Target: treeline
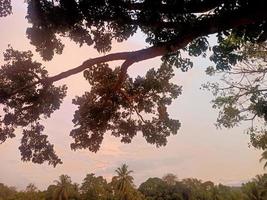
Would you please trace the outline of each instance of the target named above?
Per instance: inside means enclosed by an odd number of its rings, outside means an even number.
[[[131,175],[133,171],[129,170],[127,165],[124,164],[115,170],[116,175],[112,178],[111,182],[108,183],[106,179],[101,176],[96,176],[92,173],[86,175],[81,184],[73,183],[68,175],[60,175],[59,180],[55,180],[45,191],[39,191],[37,187],[33,184],[29,184],[24,191],[18,191],[13,187],[9,187],[1,183],[0,184],[0,200],[267,200],[267,174],[262,175],[258,175],[252,180],[239,187],[231,187],[220,184],[216,186],[213,182],[209,181],[204,182],[198,179],[190,178],[179,180],[177,178],[174,174],[167,174],[161,178],[150,178],[144,182],[137,188],[133,183],[134,179]]]

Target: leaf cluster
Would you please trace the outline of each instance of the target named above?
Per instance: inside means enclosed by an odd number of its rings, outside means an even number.
[[[214,83],[208,83],[204,85],[204,88],[210,90],[216,98],[212,102],[214,108],[219,110],[219,114],[217,120],[217,126],[222,127],[231,128],[238,125],[242,122],[250,120],[251,124],[247,132],[250,136],[251,145],[256,148],[264,151],[263,154],[262,160],[266,159],[266,155],[267,141],[265,128],[267,119],[266,78],[266,55],[267,57],[266,48],[266,42],[260,44],[248,43],[243,43],[243,47],[236,51],[237,54],[242,55],[243,59],[234,66],[231,71],[223,71],[209,67],[206,72],[210,75],[217,75],[222,74],[221,81]],[[239,47],[240,41],[238,40],[232,40],[233,44],[237,44]]]
[[[12,12],[11,0],[1,0],[0,3],[0,17],[5,17],[11,14]]]
[[[15,136],[14,130],[18,127],[23,127],[23,132],[22,143],[20,148],[23,160],[27,161],[31,160],[36,163],[42,163],[48,160],[50,164],[56,165],[56,164],[61,163],[60,159],[56,156],[52,146],[47,140],[47,136],[42,134],[44,127],[38,122],[43,118],[49,117],[55,110],[59,109],[61,103],[66,94],[66,86],[56,87],[50,83],[45,81],[48,76],[48,72],[43,68],[41,64],[32,60],[32,54],[30,51],[22,52],[17,51],[10,47],[4,54],[4,60],[7,62],[2,67],[0,71],[0,101],[2,105],[3,116],[1,116],[0,125],[0,141],[4,142],[7,138],[11,138]]]
[[[167,141],[165,138],[171,134],[176,134],[180,124],[178,120],[170,119],[167,110],[167,106],[171,104],[172,100],[178,97],[181,92],[181,87],[169,82],[174,75],[171,66],[165,63],[157,70],[150,69],[144,77],[139,76],[134,79],[127,77],[125,82],[119,90],[116,89],[116,86],[120,71],[118,68],[113,70],[106,64],[100,64],[92,67],[84,72],[84,76],[88,81],[91,86],[90,92],[86,92],[84,95],[73,100],[74,105],[78,105],[78,109],[75,113],[73,121],[78,128],[71,131],[71,136],[75,139],[71,146],[73,149],[87,148],[91,151],[97,152],[103,139],[103,135],[108,132],[117,137],[121,137],[121,141],[125,143],[130,143],[133,137],[140,131],[148,142],[160,146],[165,145]]]

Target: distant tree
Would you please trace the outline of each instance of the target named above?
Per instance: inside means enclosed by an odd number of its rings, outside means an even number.
[[[258,175],[250,181],[244,184],[240,187],[231,187],[220,184],[216,185],[210,181],[202,182],[201,180],[193,178],[189,178],[178,181],[173,184],[169,184],[165,181],[159,178],[150,178],[141,183],[137,191],[134,187],[128,187],[127,192],[122,195],[118,190],[117,184],[118,176],[113,177],[111,182],[109,183],[101,176],[96,177],[94,174],[87,174],[80,188],[77,183],[72,184],[68,175],[60,175],[60,181],[57,181],[57,185],[49,185],[46,191],[39,191],[33,184],[29,184],[24,191],[17,191],[12,187],[8,187],[4,184],[0,184],[0,200],[53,200],[58,199],[63,200],[67,198],[59,195],[55,196],[55,192],[59,191],[58,189],[65,185],[67,189],[67,195],[69,200],[266,200],[267,190],[267,174]],[[35,196],[31,195],[34,193]]]
[[[37,187],[32,183],[31,183],[28,185],[27,186],[25,190],[25,197],[26,195],[25,199],[30,200],[41,200],[40,192],[39,191]]]
[[[38,188],[32,183],[31,183],[27,185],[25,191],[26,192],[37,192],[38,190]]]
[[[207,181],[203,183],[202,182],[202,186],[207,190],[209,190],[215,186],[215,184],[211,181]]]
[[[95,175],[91,173],[92,174],[87,174],[83,181],[83,182],[80,188],[81,194],[82,199],[85,200],[89,199],[92,200],[107,200],[108,198],[108,196],[112,196],[112,195],[109,191],[108,186],[109,188],[107,181],[101,176],[96,177]]]
[[[245,193],[246,194],[248,199],[252,199],[260,200],[267,199],[267,174],[262,174],[264,175],[257,175],[252,181],[247,183],[243,185],[243,189]]]
[[[167,185],[162,179],[158,178],[150,178],[143,183],[141,183],[138,189],[147,199],[152,200],[156,199],[162,196],[162,194],[165,189]]]
[[[113,181],[116,186],[117,192],[118,190],[120,200],[125,200],[129,198],[127,197],[131,190],[134,186],[133,180],[134,180],[132,176],[130,174],[134,172],[132,170],[128,170],[128,166],[125,164],[123,164],[123,165],[115,170],[115,171],[117,174],[118,175],[113,178]]]
[[[56,190],[54,192],[54,200],[69,200],[69,196],[72,185],[71,184],[71,178],[67,175],[61,175],[60,177],[59,175],[59,180],[55,180],[56,186]]]
[[[254,44],[266,41],[266,21],[267,17],[266,8],[266,0],[185,0],[178,1],[164,0],[27,0],[28,7],[27,18],[30,25],[26,32],[31,44],[34,45],[44,60],[51,60],[55,54],[61,54],[65,46],[60,38],[67,37],[80,45],[91,45],[99,52],[107,55],[86,60],[79,66],[51,77],[43,66],[32,59],[33,54],[29,51],[19,52],[9,47],[4,54],[5,63],[0,70],[0,102],[3,109],[0,120],[0,142],[15,136],[15,128],[23,127],[23,137],[20,149],[22,156],[22,160],[40,163],[47,161],[54,166],[62,162],[55,153],[53,145],[48,142],[47,136],[43,134],[44,126],[40,123],[42,119],[49,117],[60,107],[67,90],[66,86],[53,86],[55,82],[81,72],[91,86],[89,90],[72,101],[77,107],[73,120],[75,127],[69,135],[74,139],[70,149],[88,149],[94,152],[98,151],[103,140],[104,134],[110,131],[113,136],[121,138],[121,142],[130,143],[136,134],[140,131],[148,143],[154,143],[157,147],[167,145],[167,137],[177,133],[180,127],[180,121],[170,118],[167,108],[181,93],[181,87],[171,82],[175,68],[180,68],[183,72],[194,66],[189,57],[206,57],[208,54],[218,70],[230,70],[238,61],[242,61],[245,57],[235,52],[243,48],[246,43]],[[124,42],[139,31],[143,32],[148,47],[140,50],[107,54],[111,49],[113,41]],[[128,69],[135,63],[153,58],[162,56],[162,66],[157,69],[151,68],[146,75],[132,78],[127,74]],[[0,6],[1,16],[11,13],[10,0],[2,0]],[[119,59],[123,63],[117,68],[110,67],[108,63]],[[214,45],[209,43],[208,36],[215,33],[218,42]],[[233,37],[241,38],[243,42],[232,45],[227,44]],[[263,110],[266,106],[262,101],[259,105]],[[234,116],[235,110],[230,110]]]
[[[165,182],[169,185],[175,185],[178,180],[176,175],[171,173],[169,173],[167,174],[162,177],[163,182],[164,181]]]
[[[217,191],[217,195],[216,193],[217,198],[221,200],[221,199],[224,200],[224,199],[227,200],[238,199],[242,200],[244,199],[243,196],[241,189],[238,187],[233,187],[227,186],[220,184],[219,185],[215,187]]]
[[[185,186],[185,185],[180,182],[176,181],[175,184],[169,184],[165,181],[159,178],[150,178],[140,185],[138,190],[144,195],[146,200],[175,200],[187,200],[189,197],[188,191]]]
[[[142,194],[136,189],[134,184],[133,181],[134,180],[132,176],[130,174],[134,172],[132,170],[128,170],[128,166],[125,164],[124,164],[120,166],[122,167],[117,168],[115,171],[117,175],[113,177],[111,182],[109,184],[109,194],[110,198],[111,196],[113,197],[109,199],[120,200],[144,200],[144,198]]]
[[[219,184],[220,185],[216,185],[210,181],[205,181],[207,182],[202,183],[202,181],[197,179],[191,178],[184,179],[180,181],[176,181],[176,183],[171,185],[167,183],[161,179],[157,178],[150,178],[139,186],[139,191],[143,194],[147,200],[206,200],[243,200],[243,195],[241,189],[239,188],[230,187]]]
[[[183,179],[182,182],[185,186],[186,184],[187,191],[187,195],[192,199],[203,199],[207,198],[208,195],[205,189],[206,189],[205,185],[203,185],[202,181],[198,179],[192,178],[186,178],[188,179]]]
[[[57,188],[57,186],[55,185],[49,185],[46,191],[45,192],[45,200],[53,200],[54,198],[54,194]]]
[[[2,183],[0,183],[0,200],[3,200],[15,198],[13,197],[15,196],[17,192],[15,188],[11,187],[9,187],[5,185]]]
[[[256,183],[254,182],[249,182],[244,185],[243,186],[242,188],[245,195],[244,199],[245,198],[247,200],[264,200],[262,196],[261,195],[259,188],[258,188]]]
[[[73,183],[71,186],[70,194],[69,197],[70,195],[70,200],[80,200],[81,199],[80,195],[80,191],[79,184],[77,183]]]

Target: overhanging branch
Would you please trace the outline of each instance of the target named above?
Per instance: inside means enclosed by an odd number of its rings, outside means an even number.
[[[174,52],[185,47],[189,43],[200,36],[204,36],[222,31],[223,30],[227,30],[250,24],[256,23],[262,21],[267,20],[267,13],[264,7],[251,10],[246,9],[233,11],[226,13],[222,16],[212,16],[204,19],[198,22],[193,26],[189,26],[187,30],[184,31],[177,36],[177,39],[166,42],[160,43],[154,46],[148,48],[135,51],[113,53],[103,56],[87,60],[77,67],[66,71],[54,76],[47,79],[47,81],[51,82],[55,82],[81,72],[93,65],[100,63],[108,62],[118,60],[125,60],[124,65],[128,67],[122,67],[122,72],[126,73],[128,68],[133,64],[141,61],[165,55],[169,53]]]

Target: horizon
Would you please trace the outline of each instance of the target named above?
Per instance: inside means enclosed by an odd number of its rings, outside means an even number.
[[[248,183],[248,182],[254,180],[252,179],[256,177],[252,177],[251,179],[239,181],[240,182],[233,182],[223,183],[217,182],[219,183],[214,183],[216,187],[217,186],[222,184],[222,185],[234,188],[241,188],[243,184]],[[155,177],[149,177],[145,180],[137,185],[137,183],[136,185],[133,179],[133,181],[135,188],[139,188],[141,184],[145,182],[149,179],[158,178],[162,179],[165,175],[173,173],[166,173],[161,177],[153,176]],[[36,186],[35,184],[31,182],[27,183],[25,188],[18,188],[12,185],[8,185],[3,182],[0,182],[6,186],[13,188],[15,188],[18,192],[22,191],[23,192],[29,184],[33,184]],[[51,183],[45,188],[41,189],[38,187],[37,186],[38,191],[43,191],[47,190],[47,187],[51,185],[55,185],[55,183],[54,182],[59,179],[55,179],[56,180],[51,180]],[[190,179],[196,179],[193,177],[186,177],[182,179],[179,179],[179,177],[177,177],[177,182],[182,182],[183,180]],[[71,178],[73,184],[77,183],[79,186],[82,184],[83,178],[81,182],[74,182]],[[210,181],[211,180],[207,180],[197,179],[203,183]],[[111,183],[111,180],[109,180],[108,181],[106,177],[102,176],[108,182],[106,183]],[[102,175],[97,175],[92,172],[88,173],[88,174],[92,173],[97,177]],[[67,174],[61,174],[57,176],[59,177],[61,175],[69,175]],[[114,174],[113,178],[115,175],[115,168],[114,170]],[[129,170],[131,170],[130,166],[129,165]],[[84,177],[85,178],[87,174],[85,174]],[[174,175],[176,175],[176,174],[172,174]],[[118,167],[120,167],[119,165]],[[134,171],[133,172],[134,174]],[[134,176],[133,177],[134,179]]]

